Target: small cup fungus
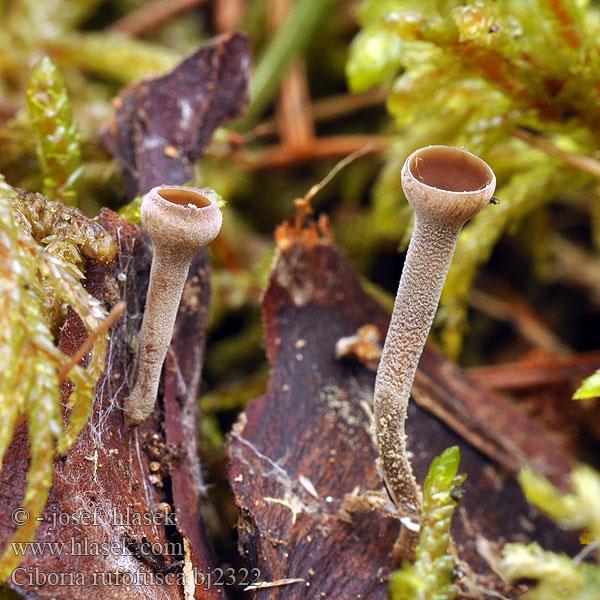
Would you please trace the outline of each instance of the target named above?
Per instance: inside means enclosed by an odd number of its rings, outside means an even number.
[[[136,385],[125,404],[125,415],[130,424],[139,424],[150,415],[155,405],[162,366],[172,337],[177,311],[193,257],[215,239],[221,229],[222,215],[217,203],[216,195],[209,191],[177,186],[160,186],[152,189],[144,197],[141,208],[141,219],[153,243],[154,248],[147,299],[141,331],[138,374]]]
[[[409,529],[417,531],[421,513],[421,498],[406,452],[405,422],[409,398],[418,363],[432,323],[460,231],[465,222],[476,214],[492,200],[496,182],[494,173],[486,163],[466,150],[443,146],[430,146],[416,151],[407,158],[402,170],[402,183],[405,194],[415,213],[414,229],[408,250],[397,294],[393,313],[377,373],[374,396],[375,410],[375,430],[385,482],[394,501],[411,521]]]

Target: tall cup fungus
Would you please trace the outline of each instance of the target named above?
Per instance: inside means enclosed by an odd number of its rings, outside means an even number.
[[[141,219],[153,243],[154,250],[147,297],[139,344],[139,364],[136,385],[125,404],[125,415],[131,425],[139,424],[150,415],[155,405],[162,366],[172,337],[178,307],[191,262],[195,255],[215,239],[221,229],[222,217],[215,195],[209,191],[177,186],[160,186],[152,189],[144,197],[141,208]]]
[[[375,411],[375,429],[383,474],[391,497],[417,530],[421,513],[421,498],[406,452],[405,422],[410,394],[418,363],[434,317],[459,234],[464,223],[489,204],[494,194],[496,182],[494,173],[486,163],[464,149],[442,146],[429,146],[416,151],[407,158],[402,170],[402,183],[405,194],[415,213],[414,231],[409,245],[392,316],[377,374],[374,397]]]

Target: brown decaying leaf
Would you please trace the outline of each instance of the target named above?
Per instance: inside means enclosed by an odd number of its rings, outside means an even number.
[[[353,335],[363,324],[374,324],[384,335],[390,316],[363,291],[353,270],[329,240],[317,241],[318,231],[289,225],[274,263],[263,301],[266,347],[273,373],[266,395],[251,403],[236,425],[228,446],[228,475],[239,511],[239,546],[250,567],[260,568],[264,582],[298,578],[303,582],[252,592],[254,598],[342,598],[387,599],[387,576],[394,567],[393,549],[399,530],[398,516],[387,498],[375,465],[376,453],[371,436],[371,406],[375,374],[361,363],[335,359],[335,344],[341,337]],[[576,550],[578,543],[528,506],[512,474],[502,467],[516,468],[519,461],[532,460],[556,478],[568,471],[569,461],[529,420],[516,414],[508,402],[472,384],[457,367],[427,347],[415,387],[421,400],[426,399],[427,409],[412,401],[407,426],[410,450],[417,479],[422,482],[433,457],[451,445],[459,444],[462,454],[461,470],[469,474],[452,530],[460,558],[485,577],[487,584],[504,589],[475,546],[478,535],[493,540],[537,540],[550,549]],[[440,413],[469,416],[459,433],[430,413],[431,406],[445,407]],[[487,434],[499,426],[500,430],[489,441]],[[515,432],[508,426],[513,416]]]
[[[189,537],[192,566],[202,573],[214,567],[201,522],[198,493],[202,486],[197,456],[197,415],[195,408],[202,363],[208,287],[206,255],[199,255],[193,263],[167,364],[165,393],[166,441],[161,431],[159,411],[137,429],[127,429],[121,406],[133,382],[135,373],[135,342],[141,321],[150,265],[150,253],[137,228],[104,208],[101,213],[101,223],[119,242],[120,252],[115,262],[105,265],[89,260],[86,271],[86,287],[110,306],[122,298],[127,302],[126,312],[111,330],[111,339],[105,372],[96,389],[93,416],[67,454],[56,462],[54,481],[36,536],[36,542],[66,544],[53,556],[47,547],[43,556],[26,555],[12,587],[29,598],[87,599],[98,590],[103,590],[101,598],[118,597],[122,600],[158,598],[184,600],[183,588],[179,585],[151,585],[142,588],[128,583],[170,572],[175,579],[180,571],[168,565],[183,558],[183,536]],[[0,549],[4,548],[14,529],[10,514],[21,504],[29,458],[26,424],[17,431],[5,458],[0,481]],[[70,310],[60,338],[60,348],[72,355],[86,338],[86,331],[78,316]],[[164,518],[157,517],[158,523],[137,525],[134,514],[162,514],[166,501],[177,515],[177,529],[163,526]],[[201,597],[209,599],[224,598],[221,589],[214,588]],[[172,555],[176,548],[167,546],[167,541],[181,545],[181,555]],[[69,384],[62,384],[63,404],[68,400]],[[163,545],[164,553],[159,553],[143,543]],[[172,498],[168,492],[170,477],[173,490]],[[46,578],[60,576],[57,584]],[[187,386],[183,391],[178,382],[185,381]],[[108,544],[102,552],[96,544]],[[182,477],[190,480],[182,485]],[[100,585],[109,582],[115,587]]]
[[[125,181],[127,192],[130,197],[140,195],[160,184],[181,185],[193,179],[193,164],[203,153],[215,129],[239,117],[247,104],[249,74],[251,61],[250,44],[246,37],[237,33],[219,35],[203,46],[164,76],[141,81],[125,88],[115,100],[115,116],[104,136],[106,144],[118,163]]]

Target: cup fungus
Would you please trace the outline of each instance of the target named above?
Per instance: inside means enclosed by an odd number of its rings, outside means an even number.
[[[476,214],[492,200],[496,182],[494,173],[486,163],[466,150],[444,146],[430,146],[416,151],[407,158],[402,170],[402,183],[405,194],[415,213],[414,229],[403,269],[392,317],[377,373],[374,396],[375,412],[375,430],[385,482],[392,498],[405,515],[402,521],[406,528],[417,532],[421,514],[421,497],[406,452],[405,422],[409,398],[418,363],[433,320],[458,237],[463,224]]]
[[[136,385],[125,404],[125,414],[129,424],[138,424],[147,418],[154,408],[162,366],[172,337],[175,320],[183,289],[193,257],[215,239],[221,228],[222,215],[217,203],[216,195],[208,190],[200,190],[178,186],[160,186],[152,189],[144,197],[141,207],[141,219],[153,243],[154,249],[147,297],[140,338],[139,368]]]

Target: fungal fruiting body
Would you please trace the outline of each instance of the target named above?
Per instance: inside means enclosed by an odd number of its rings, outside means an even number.
[[[415,213],[414,229],[407,253],[391,320],[377,374],[374,396],[375,411],[375,430],[383,474],[389,492],[398,507],[405,515],[403,522],[408,529],[417,530],[421,514],[420,494],[407,456],[405,426],[409,398],[418,363],[434,317],[458,237],[463,224],[491,201],[495,188],[495,175],[486,163],[466,150],[444,146],[430,146],[416,151],[407,158],[402,170],[402,183],[405,194]]]
[[[141,207],[141,219],[153,243],[154,249],[147,297],[139,344],[139,364],[136,384],[124,406],[126,418],[130,424],[138,424],[150,415],[155,405],[162,366],[172,337],[177,312],[192,258],[218,236],[223,218],[215,194],[210,191],[178,186],[160,186],[152,189],[144,197]]]

